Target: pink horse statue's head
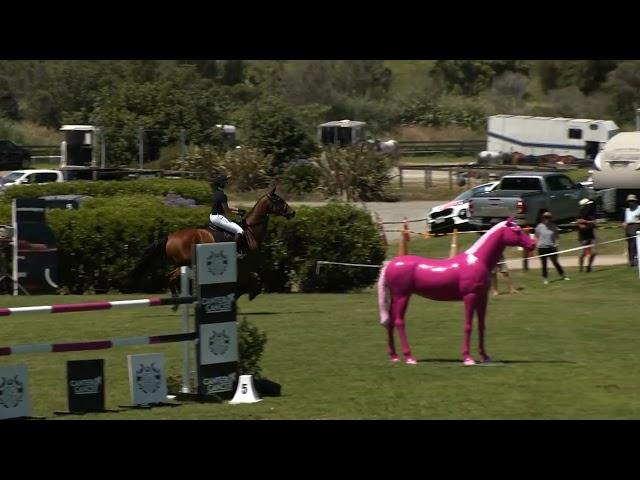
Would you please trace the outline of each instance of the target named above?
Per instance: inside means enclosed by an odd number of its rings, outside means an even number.
[[[465,301],[465,337],[463,347],[463,358],[466,365],[475,364],[469,353],[469,342],[474,311],[478,313],[480,354],[484,362],[489,359],[484,349],[484,329],[487,300],[490,283],[490,274],[500,259],[506,246],[518,246],[532,251],[535,247],[535,241],[519,226],[513,222],[512,217],[495,225],[465,251],[453,257],[445,259],[434,259],[412,255],[400,256],[393,259],[382,268],[378,284],[378,298],[381,324],[388,329],[388,347],[392,361],[398,361],[393,338],[393,328],[398,328],[406,363],[415,364],[415,360],[411,354],[405,331],[404,318],[410,296],[414,293],[430,299],[444,301]],[[390,296],[390,302],[385,298],[388,292]]]

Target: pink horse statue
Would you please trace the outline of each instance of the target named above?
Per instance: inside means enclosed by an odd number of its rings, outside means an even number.
[[[476,363],[470,354],[470,341],[474,311],[478,314],[479,352],[482,362],[490,361],[484,346],[485,318],[490,280],[490,273],[497,263],[506,246],[520,246],[530,250],[534,250],[535,242],[510,218],[495,225],[464,252],[449,259],[432,259],[413,255],[399,256],[389,262],[382,268],[378,282],[378,300],[381,324],[387,328],[388,336],[388,352],[392,362],[398,362],[399,358],[396,353],[393,329],[397,327],[406,364],[413,365],[417,363],[411,352],[405,329],[405,313],[412,293],[428,298],[441,301],[464,301],[465,311],[464,339],[462,352],[464,365],[472,365]],[[387,289],[390,294],[390,302],[387,302]]]

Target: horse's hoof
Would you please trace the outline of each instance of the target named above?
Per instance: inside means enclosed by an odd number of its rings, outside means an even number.
[[[471,366],[476,365],[476,363],[474,359],[470,357],[468,357],[464,359],[463,364],[465,366]]]
[[[416,359],[412,357],[409,357],[405,359],[405,364],[410,365],[417,365],[417,363],[418,363]]]
[[[391,355],[390,357],[390,361],[393,363],[398,363],[400,359],[399,359],[398,355]]]

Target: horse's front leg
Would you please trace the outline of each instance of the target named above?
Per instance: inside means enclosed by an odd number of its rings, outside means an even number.
[[[398,295],[392,300],[390,312],[391,316],[391,321],[398,330],[402,349],[406,364],[414,365],[418,363],[412,355],[406,333],[405,326],[405,315],[408,304],[410,298],[409,295]],[[393,338],[391,335],[391,341]]]
[[[478,317],[479,350],[479,354],[482,362],[489,362],[490,358],[486,352],[484,338],[485,340],[485,323],[486,313],[488,301],[488,294],[478,295],[478,301],[476,309]]]
[[[478,300],[478,296],[475,292],[464,295],[465,316],[463,345],[462,352],[464,365],[475,365],[475,362],[470,353],[470,341],[472,332],[473,318],[474,313]]]

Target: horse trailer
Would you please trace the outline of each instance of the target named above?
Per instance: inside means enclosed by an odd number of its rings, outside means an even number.
[[[593,182],[593,188],[601,193],[603,199],[608,198],[608,201],[603,201],[603,209],[608,213],[617,215],[626,205],[626,196],[632,193],[640,196],[640,132],[621,132],[608,142],[594,160],[594,169],[592,174]]]
[[[487,143],[487,151],[506,153],[518,152],[523,154],[536,156],[553,154],[561,156],[572,156],[579,160],[593,160],[606,142],[620,131],[614,121],[604,120],[578,119],[504,115],[496,115],[488,117]]]
[[[319,125],[319,140],[322,145],[333,145],[343,147],[360,143],[365,141],[366,122],[345,120],[333,121]]]

